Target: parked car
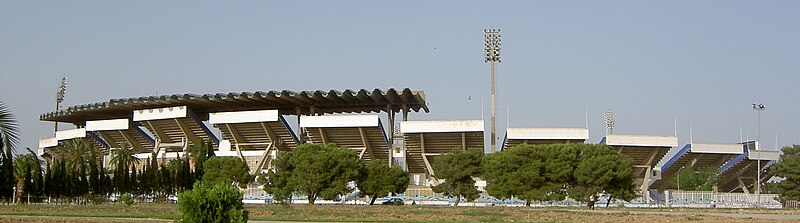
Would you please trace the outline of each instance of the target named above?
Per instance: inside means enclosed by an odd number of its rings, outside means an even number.
[[[382,203],[382,205],[404,205],[404,203],[403,199],[399,198],[390,198]]]

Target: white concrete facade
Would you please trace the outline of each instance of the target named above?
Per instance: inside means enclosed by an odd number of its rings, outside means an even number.
[[[676,136],[669,136],[647,135],[630,135],[612,134],[608,134],[605,139],[605,144],[615,146],[630,146],[653,147],[674,147],[678,146],[678,140]]]
[[[778,151],[774,151],[756,150],[749,150],[748,153],[748,159],[753,160],[777,160],[781,157]]]
[[[149,109],[137,110],[133,111],[133,121],[141,121],[156,120],[176,118],[182,118],[187,117],[188,113],[188,108],[185,106],[178,106],[172,107]]]
[[[230,124],[241,123],[264,122],[271,122],[278,121],[279,114],[277,110],[259,110],[255,111],[247,111],[231,112],[227,112],[209,113],[209,123],[214,124]]]
[[[86,121],[86,131],[101,131],[122,130],[127,130],[130,125],[130,119],[109,119],[111,120],[106,120]]]
[[[455,132],[484,132],[484,120],[443,120],[441,121],[403,121],[400,125],[401,133],[432,133]]]
[[[692,143],[690,150],[693,153],[700,153],[723,154],[744,154],[743,144],[721,144],[699,143]]]
[[[586,128],[507,128],[507,139],[527,139],[540,140],[563,139],[570,139],[587,140],[589,137],[589,130]]]
[[[342,127],[378,127],[379,125],[380,117],[377,115],[329,115],[325,116],[300,116],[300,127],[306,128],[315,127],[321,128]]]

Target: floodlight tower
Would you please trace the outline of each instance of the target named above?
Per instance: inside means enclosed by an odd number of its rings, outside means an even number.
[[[501,63],[500,57],[501,43],[500,29],[491,28],[484,30],[485,52],[485,63],[490,63],[491,67],[491,113],[491,138],[490,142],[491,145],[490,152],[493,153],[495,152],[497,147],[496,138],[496,131],[495,104],[496,106],[495,97],[495,63]]]
[[[758,115],[758,132],[756,145],[756,149],[758,154],[757,159],[757,173],[756,180],[754,181],[756,184],[756,189],[757,205],[760,204],[760,185],[761,167],[760,163],[761,155],[760,147],[761,133],[761,113],[765,110],[765,106],[763,104],[759,104],[753,103],[752,106],[755,111],[757,111]]]
[[[60,85],[57,90],[56,95],[56,104],[55,111],[57,112],[60,108],[60,103],[63,102],[65,96],[67,84],[67,80],[64,76],[61,81]],[[58,131],[58,123],[56,120],[54,127],[54,133]]]
[[[614,134],[613,133],[613,129],[615,124],[613,118],[613,112],[610,110],[606,110],[604,114],[604,119],[606,126],[606,135]]]

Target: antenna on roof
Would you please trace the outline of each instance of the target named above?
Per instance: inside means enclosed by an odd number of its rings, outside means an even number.
[[[744,140],[742,131],[742,127],[740,124],[739,128],[740,138],[740,142],[744,143]]]
[[[674,136],[678,137],[677,136],[677,105],[675,108],[674,123]]]
[[[587,126],[589,125],[588,122],[589,124],[588,117],[588,107],[585,107],[585,127],[586,129],[590,128]]]
[[[781,148],[779,147],[778,140],[778,136],[776,133],[775,142],[775,147],[776,151],[780,151]]]
[[[510,117],[509,112],[510,114],[510,109],[507,105],[507,128],[510,128]]]

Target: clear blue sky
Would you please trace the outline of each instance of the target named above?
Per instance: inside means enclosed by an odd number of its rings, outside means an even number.
[[[52,136],[52,124],[38,121],[39,115],[53,110],[54,93],[62,75],[69,79],[66,106],[106,101],[110,99],[176,93],[212,93],[228,91],[405,88],[425,89],[432,113],[411,115],[412,120],[461,119],[480,119],[483,99],[488,120],[489,92],[489,64],[484,64],[482,30],[493,26],[503,30],[502,62],[498,67],[498,127],[501,136],[506,126],[506,110],[510,111],[511,127],[583,127],[587,109],[592,143],[603,137],[603,110],[614,109],[617,133],[672,135],[676,115],[681,144],[688,142],[691,124],[695,141],[733,143],[740,140],[740,125],[746,137],[756,138],[756,113],[749,104],[760,103],[767,105],[763,115],[763,139],[765,147],[773,150],[777,134],[780,145],[800,143],[800,106],[797,88],[800,70],[800,1],[588,1],[584,2],[482,1],[429,2],[425,1],[312,1],[193,2],[185,1],[2,1],[0,9],[0,99],[10,107],[21,123],[24,147],[37,148],[37,139]]]

